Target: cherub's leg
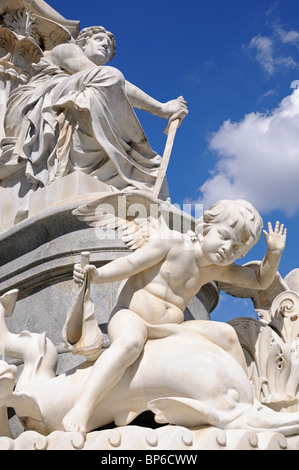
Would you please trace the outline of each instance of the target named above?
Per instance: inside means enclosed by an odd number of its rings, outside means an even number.
[[[95,363],[91,372],[87,380],[73,409],[67,414],[63,420],[63,426],[66,431],[75,431],[80,432],[84,435],[86,431],[88,420],[99,401],[119,382],[127,368],[136,361],[143,349],[147,336],[147,328],[142,319],[135,314],[128,310],[119,310],[112,318],[109,323],[109,334],[111,345],[99,358]]]

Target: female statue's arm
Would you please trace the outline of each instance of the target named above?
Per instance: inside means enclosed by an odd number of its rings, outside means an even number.
[[[188,113],[187,106],[186,102],[182,96],[178,98],[164,103],[158,101],[150,96],[144,92],[139,88],[126,80],[125,84],[126,92],[131,104],[135,108],[140,109],[148,112],[152,114],[165,119],[169,119],[172,115],[183,111],[187,114]]]

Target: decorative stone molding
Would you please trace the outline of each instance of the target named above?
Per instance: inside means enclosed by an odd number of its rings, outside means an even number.
[[[0,28],[0,65],[7,70],[13,69],[21,78],[18,84],[24,82],[24,78],[29,76],[32,72],[32,64],[39,62],[43,54],[42,50],[33,42],[30,39],[24,38],[19,39],[14,33],[6,29]]]
[[[25,73],[29,77],[32,73],[32,64],[39,62],[44,53],[46,53],[58,45],[70,41],[72,37],[70,32],[63,26],[45,18],[38,16],[31,11],[27,11],[25,3],[23,7],[15,9],[4,7],[0,15],[0,54],[1,62],[13,65],[19,69],[21,73]]]
[[[5,0],[1,2],[0,19],[0,23],[1,27],[14,32],[18,36],[27,38],[34,42],[44,51],[48,51],[57,45],[68,41],[77,36],[79,32],[79,22],[66,20],[42,0],[15,0],[11,1]]]
[[[231,430],[224,431],[213,427],[196,430],[191,430],[178,426],[166,426],[158,429],[144,428],[136,426],[128,426],[115,429],[94,432],[87,434],[85,442],[80,433],[68,433],[57,431],[46,437],[32,431],[27,431],[14,440],[9,438],[0,437],[0,450],[104,450],[108,453],[103,454],[102,458],[109,458],[108,452],[127,450],[143,450],[154,451],[175,449],[182,452],[187,452],[201,450],[299,450],[299,438],[287,438],[283,434],[271,432],[263,432],[257,433],[249,431]],[[113,458],[117,460],[117,453],[113,453]]]
[[[289,291],[278,294],[267,314],[263,312],[263,321],[246,318],[238,318],[229,322],[236,330],[246,358],[249,373],[249,377],[253,384],[255,393],[255,398],[275,411],[288,412],[298,411],[298,393],[299,371],[298,352],[299,316],[299,295],[295,292]]]

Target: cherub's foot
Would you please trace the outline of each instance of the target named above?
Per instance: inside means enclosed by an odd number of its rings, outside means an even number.
[[[84,412],[81,407],[77,406],[75,406],[75,407],[71,409],[63,419],[62,423],[63,427],[66,432],[79,432],[85,437],[87,432],[86,429],[86,425],[88,417],[86,418],[84,414]]]

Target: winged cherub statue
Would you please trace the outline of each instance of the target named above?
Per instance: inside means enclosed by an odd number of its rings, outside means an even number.
[[[245,255],[260,237],[262,226],[262,218],[249,202],[241,200],[223,200],[213,205],[197,223],[195,232],[184,234],[171,230],[165,222],[162,209],[158,202],[141,192],[134,191],[131,195],[127,192],[116,194],[112,194],[87,204],[72,213],[94,227],[123,229],[124,240],[133,251],[125,257],[119,258],[97,269],[94,265],[88,264],[82,269],[81,265],[74,265],[74,281],[82,285],[88,276],[91,283],[104,283],[118,281],[123,281],[108,323],[108,333],[111,345],[96,361],[89,378],[70,412],[64,418],[63,423],[65,430],[86,433],[86,424],[94,408],[119,381],[128,367],[139,357],[148,339],[170,335],[172,325],[182,323],[184,319],[184,311],[189,301],[200,289],[204,284],[216,280],[247,288],[265,289],[273,282],[286,241],[286,229],[278,221],[273,229],[271,223],[264,233],[268,248],[267,252],[258,269],[236,265],[235,261]],[[208,337],[225,349],[246,369],[243,356],[239,354],[239,343],[233,332],[230,338],[223,338],[218,329],[213,327],[214,322],[202,322],[203,335]],[[132,206],[138,209],[138,215],[132,216]],[[156,211],[151,210],[155,206]]]

